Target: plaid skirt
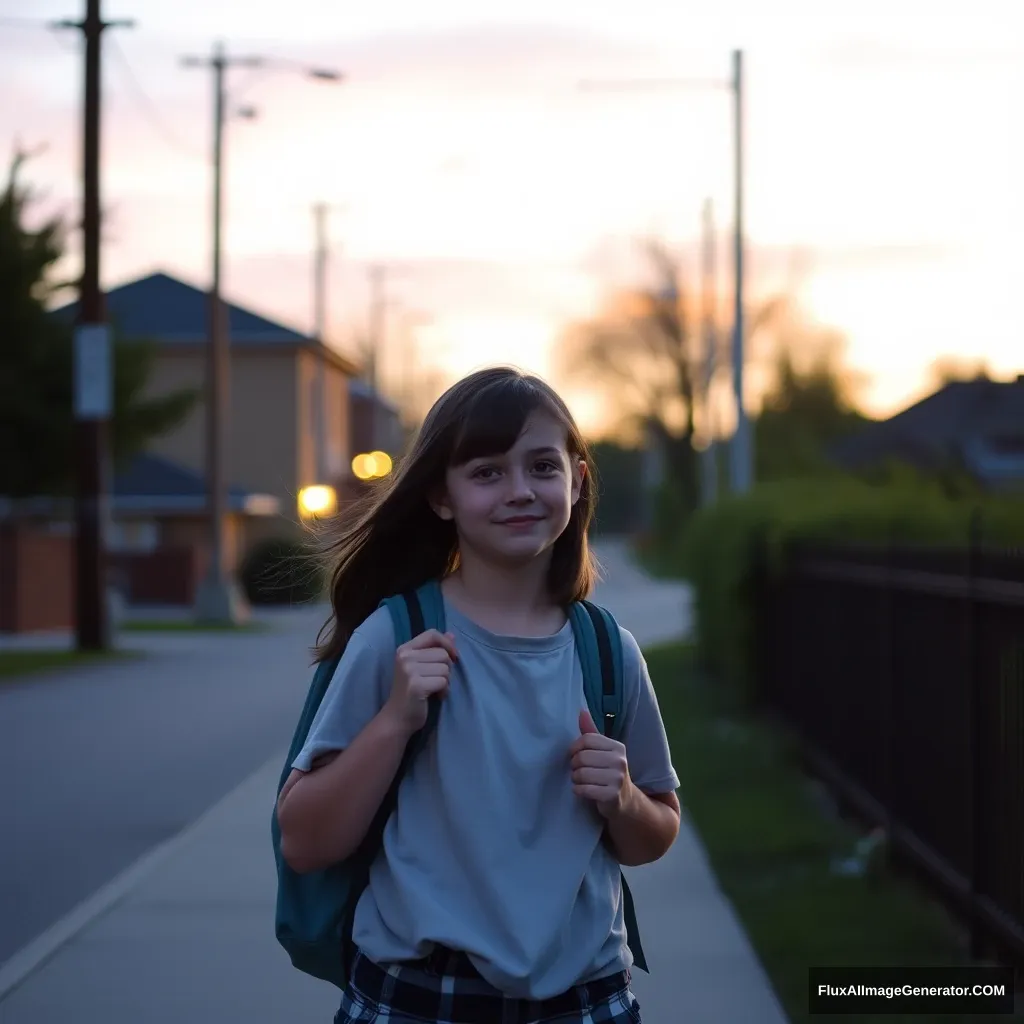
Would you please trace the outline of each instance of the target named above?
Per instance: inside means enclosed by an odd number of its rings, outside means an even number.
[[[630,975],[627,970],[571,989],[558,996],[540,1001],[508,998],[482,978],[464,953],[437,947],[431,955],[419,961],[379,965],[356,951],[350,977],[333,1024],[512,1024],[641,1024],[639,1005],[630,989]]]

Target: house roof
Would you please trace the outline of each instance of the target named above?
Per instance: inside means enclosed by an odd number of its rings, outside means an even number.
[[[938,391],[887,420],[876,422],[841,440],[831,450],[837,461],[852,468],[891,458],[903,459],[921,466],[939,466],[952,453],[963,453],[973,442],[981,440],[997,444],[1006,439],[1024,438],[1024,375],[1011,383],[984,379],[949,383]]]
[[[168,511],[203,510],[206,504],[206,483],[203,476],[187,468],[150,453],[136,455],[114,478],[112,488],[114,508],[119,511],[164,509]],[[261,515],[277,513],[279,502],[271,495],[261,495],[240,487],[228,487],[228,507],[232,511]]]
[[[205,513],[207,500],[204,476],[156,455],[143,453],[136,456],[122,469],[115,474],[111,488],[111,507],[113,512],[157,515]],[[275,496],[256,493],[240,487],[229,487],[227,505],[229,511],[252,516],[269,516],[279,513],[281,503]],[[55,498],[41,497],[17,503],[20,508],[29,513],[44,515],[52,514]],[[9,499],[0,498],[0,514],[8,512],[13,504]]]
[[[105,293],[108,319],[126,335],[151,339],[162,344],[187,344],[206,343],[208,336],[208,292],[164,272],[158,271],[115,287]],[[318,339],[267,318],[251,310],[225,300],[229,335],[232,346],[291,345],[321,350],[351,374],[358,372],[355,365],[331,347],[322,345]],[[55,314],[72,320],[77,312],[77,301],[55,309]]]

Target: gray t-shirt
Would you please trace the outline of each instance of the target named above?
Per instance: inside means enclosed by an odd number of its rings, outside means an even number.
[[[465,952],[483,977],[510,997],[542,999],[630,966],[619,880],[620,866],[602,843],[603,821],[592,804],[573,794],[569,750],[579,733],[579,711],[587,706],[570,623],[552,636],[524,638],[495,635],[446,604],[447,629],[454,633],[459,654],[435,730],[400,785],[398,807],[387,823],[383,844],[357,908],[353,938],[366,957],[381,963],[422,958],[436,943]],[[345,748],[379,711],[391,692],[396,641],[389,612],[380,608],[353,633],[294,767],[307,772],[316,756]],[[678,785],[655,693],[636,640],[623,628],[625,678],[625,743],[632,782],[649,793],[673,792]]]

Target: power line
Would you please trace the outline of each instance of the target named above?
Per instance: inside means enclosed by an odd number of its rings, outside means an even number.
[[[152,127],[162,138],[165,143],[194,160],[206,161],[206,157],[182,141],[168,126],[160,112],[159,108],[142,86],[121,46],[112,38],[110,47],[116,58],[123,76],[133,93],[141,111]]]

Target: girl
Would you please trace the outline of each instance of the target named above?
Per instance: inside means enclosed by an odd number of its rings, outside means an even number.
[[[589,595],[597,577],[586,539],[596,497],[585,444],[565,404],[543,380],[495,367],[473,374],[452,387],[432,408],[409,455],[365,514],[333,543],[332,609],[316,658],[345,652],[278,802],[282,855],[298,871],[317,870],[349,856],[363,838],[394,777],[409,738],[425,723],[430,695],[444,697],[437,728],[401,783],[400,800],[356,911],[353,936],[358,951],[335,1024],[376,1021],[457,1024],[568,1022],[616,1024],[641,1020],[632,990],[619,881],[620,866],[650,863],[668,851],[679,829],[678,782],[652,685],[636,641],[624,629],[626,725],[622,744],[600,734],[588,714],[567,606]],[[397,650],[390,616],[380,599],[439,578],[449,632],[427,631]]]

